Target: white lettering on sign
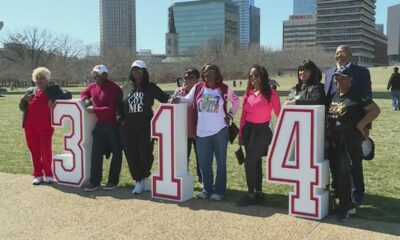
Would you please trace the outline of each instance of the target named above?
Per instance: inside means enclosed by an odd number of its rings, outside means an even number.
[[[157,138],[158,140],[158,150],[159,155],[158,168],[159,172],[152,175],[152,197],[157,198],[182,202],[191,199],[193,196],[193,177],[188,173],[187,166],[187,104],[161,104],[161,105],[152,119],[151,128],[152,137]]]
[[[284,106],[281,112],[273,138],[267,163],[267,181],[269,182],[289,184],[294,186],[294,191],[289,193],[289,214],[291,215],[315,219],[323,219],[328,213],[328,199],[329,193],[325,188],[329,181],[329,167],[328,162],[324,158],[324,118],[325,110],[324,106]]]
[[[72,100],[57,100],[53,109],[52,110],[52,126],[56,128],[67,128],[71,130],[70,132],[64,135],[64,147],[65,153],[53,156],[53,169],[54,175],[59,184],[80,187],[88,181],[90,177],[90,161],[92,145],[92,132],[96,122],[95,114],[91,114],[87,112],[81,100],[74,99]]]

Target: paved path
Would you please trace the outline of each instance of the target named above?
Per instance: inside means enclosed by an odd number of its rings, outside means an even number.
[[[214,202],[196,199],[180,204],[156,200],[152,200],[149,193],[133,196],[128,188],[120,188],[111,192],[99,191],[92,194],[86,193],[82,189],[55,185],[45,185],[35,186],[31,185],[31,176],[0,173],[0,239],[153,239],[287,239],[396,239],[400,239],[400,224],[367,221],[353,218],[344,224],[337,223],[333,217],[329,217],[322,222],[302,219],[288,216],[284,210],[265,207],[256,207],[238,208],[234,204],[225,202]]]

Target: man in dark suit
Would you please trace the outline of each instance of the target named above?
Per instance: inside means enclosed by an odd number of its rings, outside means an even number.
[[[337,47],[335,55],[337,66],[330,69],[326,72],[325,79],[325,92],[329,101],[336,91],[336,87],[334,83],[333,76],[335,70],[343,66],[351,69],[353,76],[352,86],[350,86],[363,96],[372,99],[372,95],[371,82],[369,70],[363,67],[356,65],[352,63],[352,55],[351,48],[347,45],[341,45]]]
[[[362,98],[367,98],[372,99],[371,79],[369,70],[363,67],[356,65],[352,63],[352,54],[350,46],[346,45],[341,45],[337,47],[335,54],[336,64],[337,66],[330,69],[326,72],[325,77],[325,91],[329,105],[336,91],[336,88],[333,77],[334,72],[341,67],[345,67],[350,69],[352,73],[353,78],[351,88],[352,90],[357,92]],[[364,194],[364,184],[362,167],[361,165],[360,171],[355,171],[353,176],[352,183],[352,199],[354,206],[360,205]],[[331,170],[332,176],[334,176],[333,169],[333,164],[331,160],[330,153],[328,153],[328,157],[330,161]],[[371,126],[369,125],[364,131],[368,137]],[[332,179],[331,187],[335,190],[335,179]],[[353,211],[355,211],[355,207]]]

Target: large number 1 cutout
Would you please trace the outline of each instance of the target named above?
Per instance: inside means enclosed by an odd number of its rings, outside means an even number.
[[[182,202],[192,198],[193,196],[193,177],[187,172],[187,108],[186,104],[177,104],[173,105],[169,104],[161,104],[161,105],[153,118],[151,126],[152,137],[158,138],[159,172],[154,174],[152,178],[152,197]]]
[[[329,176],[328,161],[324,161],[324,106],[285,106],[282,111],[278,121],[272,144],[267,166],[267,181],[294,185],[294,191],[289,193],[289,214],[291,215],[315,219],[321,219],[328,214],[328,191],[324,189],[329,182]]]
[[[70,133],[64,136],[64,147],[65,153],[59,155],[53,156],[53,169],[54,175],[59,184],[74,186],[79,187],[89,180],[90,174],[90,159],[92,144],[92,131],[95,125],[96,121],[95,115],[87,112],[83,106],[81,100],[57,100],[52,111],[52,126],[56,128],[67,128],[71,129]]]

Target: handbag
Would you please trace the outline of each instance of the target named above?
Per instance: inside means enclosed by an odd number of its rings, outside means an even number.
[[[239,146],[239,148],[235,153],[235,155],[237,159],[239,165],[242,165],[245,159],[243,151],[242,146]]]
[[[237,136],[239,132],[239,129],[233,121],[229,127],[229,140],[232,145]]]

